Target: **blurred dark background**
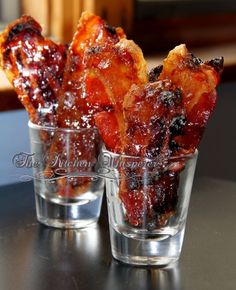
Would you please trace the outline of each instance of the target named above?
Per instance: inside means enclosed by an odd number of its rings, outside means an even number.
[[[23,14],[29,14],[36,18],[42,26],[45,34],[62,43],[69,43],[73,36],[79,18],[83,10],[88,10],[105,18],[111,25],[118,26],[122,26],[125,30],[129,38],[131,38],[141,47],[148,62],[148,68],[158,65],[172,48],[181,43],[186,43],[189,50],[204,60],[220,56],[224,56],[225,60],[225,69],[222,78],[223,82],[236,80],[236,0],[230,0],[130,0],[42,0],[38,1],[24,0],[0,0],[0,30],[4,28],[7,24],[18,17]],[[6,110],[14,108],[22,108],[15,95],[0,70],[0,110]]]
[[[44,33],[55,40],[68,44],[71,40],[79,18],[82,11],[88,10],[105,18],[111,25],[123,27],[127,33],[128,37],[133,39],[142,49],[147,60],[149,68],[160,64],[168,52],[175,46],[184,42],[192,52],[204,60],[221,56],[225,57],[225,67],[221,84],[218,89],[219,98],[216,110],[211,119],[201,144],[197,171],[197,175],[208,175],[225,179],[236,180],[236,121],[235,117],[236,103],[236,0],[230,0],[118,0],[43,0],[39,1],[25,0],[0,0],[0,30],[4,28],[8,23],[23,14],[30,14],[42,24]],[[0,70],[0,111],[5,113],[0,113],[0,119],[6,120],[6,113],[10,113],[17,109],[22,109],[20,102],[2,72]],[[14,118],[17,118],[17,114],[13,114]]]
[[[176,45],[182,42],[187,43],[191,47],[198,47],[223,44],[224,43],[231,43],[236,41],[235,27],[236,23],[236,2],[233,0],[174,0],[137,0],[136,3],[134,28],[133,32],[136,39],[141,43],[144,50],[148,52],[167,50]]]

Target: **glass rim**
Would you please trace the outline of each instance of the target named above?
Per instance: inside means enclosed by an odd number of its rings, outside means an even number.
[[[62,128],[54,126],[42,125],[40,125],[36,124],[29,120],[28,123],[28,127],[32,129],[40,130],[51,131],[55,131],[68,132],[75,132],[80,133],[84,131],[91,130],[91,131],[93,130],[98,132],[98,129],[96,127],[84,128],[75,129],[69,128]]]
[[[162,156],[158,156],[151,158],[143,156],[139,156],[129,155],[125,154],[115,153],[109,150],[104,146],[103,145],[102,150],[103,153],[108,152],[112,157],[123,158],[128,158],[137,159],[137,160],[141,159],[149,161],[161,160],[159,159],[164,157]],[[168,160],[172,161],[177,161],[180,159],[190,159],[195,157],[198,156],[198,149],[194,149],[196,150],[192,153],[184,154],[177,156],[175,156],[167,157]]]

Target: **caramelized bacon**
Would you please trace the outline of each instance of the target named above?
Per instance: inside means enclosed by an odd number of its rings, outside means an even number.
[[[126,40],[123,31],[119,28],[115,29],[110,27],[99,17],[86,12],[82,16],[73,40],[68,50],[67,61],[65,69],[57,114],[59,127],[79,129],[84,128],[89,128],[94,126],[94,114],[101,111],[106,112],[122,106],[122,101],[125,94],[133,83],[140,83],[146,81],[147,77],[146,72],[146,65],[141,50],[131,41]],[[81,158],[89,160],[93,157],[86,153],[89,150],[81,150],[79,143],[77,148],[76,145],[72,151],[72,157],[77,155],[78,152],[82,152]],[[63,142],[55,136],[51,150],[52,154],[57,149],[64,146]],[[116,110],[116,118],[120,113]],[[121,79],[120,85],[116,82]]]
[[[168,171],[161,175],[158,179],[152,181],[148,184],[144,186],[142,178],[138,177],[136,172],[126,173],[127,180],[121,179],[124,183],[120,190],[119,195],[125,209],[127,222],[134,226],[141,227],[144,229],[153,230],[161,227],[165,225],[170,217],[174,215],[178,198],[177,193],[179,182],[179,173]]]
[[[94,112],[98,111],[105,107],[109,107],[111,103],[106,96],[99,98],[97,91],[104,91],[105,90],[103,82],[95,72],[90,71],[90,75],[94,79],[86,81],[85,73],[90,69],[88,66],[89,59],[95,54],[106,47],[113,47],[120,39],[126,37],[121,27],[116,29],[108,26],[101,18],[90,13],[86,12],[82,14],[77,30],[77,31],[69,48],[67,61],[64,74],[62,88],[60,95],[59,107],[57,111],[58,117],[58,126],[66,128],[84,128],[94,126],[93,116]],[[89,101],[91,101],[91,94],[93,95],[91,104]]]
[[[215,89],[219,82],[220,75],[213,65],[210,65],[211,61],[207,64],[202,62],[199,58],[197,58],[192,54],[188,52],[185,45],[181,45],[170,51],[167,57],[163,63],[163,68],[161,73],[158,79],[167,79],[171,80],[174,84],[183,90],[184,96],[184,104],[186,108],[189,114],[193,108],[206,94],[210,94],[215,91]],[[221,61],[221,67],[223,64]]]
[[[96,161],[100,148],[100,141],[98,131],[94,128],[87,128],[89,129],[73,130],[63,130],[58,129],[53,137],[52,143],[50,148],[49,157],[45,171],[45,173],[50,172],[54,173],[54,176],[60,176],[61,169],[63,170],[62,174],[68,177],[61,177],[57,182],[57,193],[62,196],[67,197],[75,197],[80,194],[84,193],[91,182],[91,177],[85,175],[93,172]],[[58,158],[61,163],[67,164],[65,168],[61,168],[59,162],[53,161]]]
[[[152,180],[142,181],[143,171],[139,168],[133,169],[121,168],[120,173],[120,185],[119,196],[122,202],[127,220],[131,225],[149,229],[155,229],[165,225],[170,216],[174,214],[178,197],[177,192],[179,184],[179,175],[185,165],[183,161],[179,161],[169,169],[165,167],[169,157],[194,152],[201,139],[204,129],[216,102],[216,93],[215,89],[219,81],[219,77],[222,70],[223,60],[219,59],[204,63],[187,51],[185,45],[181,45],[170,52],[163,65],[152,70],[149,75],[150,83],[133,85],[125,97],[123,103],[123,114],[117,119],[115,112],[109,112],[104,115],[101,114],[95,117],[97,126],[108,149],[115,152],[136,156],[155,158],[162,161],[160,166],[166,170],[159,170],[160,175]]]
[[[198,58],[188,52],[185,45],[180,45],[170,52],[163,65],[155,68],[149,74],[149,84],[146,72],[146,63],[140,49],[133,41],[127,40],[122,29],[110,27],[98,16],[85,12],[81,17],[76,33],[68,50],[62,45],[58,45],[42,36],[40,26],[32,17],[24,16],[9,25],[0,36],[0,64],[29,114],[31,121],[41,125],[56,125],[61,128],[77,129],[94,127],[95,122],[108,150],[134,156],[153,158],[164,156],[164,161],[173,156],[194,152],[199,143],[210,115],[214,108],[216,100],[216,89],[223,66],[223,59],[215,59],[204,63]],[[180,162],[172,168],[167,168],[153,179],[144,181],[140,179],[142,169],[122,169],[119,195],[124,207],[127,220],[131,225],[140,226],[151,230],[163,226],[174,213],[178,199],[179,174],[185,165]],[[52,167],[51,162],[57,151],[68,161],[72,161],[77,156],[93,164],[86,169],[91,172],[99,150],[97,131],[74,131],[74,135],[66,136],[66,132],[59,130],[54,136],[50,151],[49,162],[44,174],[61,169]],[[86,177],[61,178],[57,183],[59,195],[70,197],[83,193],[89,185],[90,179]],[[71,166],[67,174],[80,173],[85,169]]]
[[[86,12],[82,16],[77,31],[70,47],[68,57],[63,83],[60,101],[58,111],[58,125],[61,127],[68,127],[77,128],[94,126],[94,114],[101,111],[108,111],[116,106],[116,112],[117,118],[120,113],[117,109],[122,107],[122,101],[124,96],[132,84],[145,82],[147,78],[146,73],[146,64],[141,51],[133,42],[125,39],[125,34],[121,28],[113,28],[109,26],[99,17]],[[97,118],[102,119],[102,116]]]
[[[84,80],[85,90],[88,102],[95,105],[106,99],[108,105],[113,106],[116,110],[121,110],[125,95],[133,84],[141,84],[147,82],[146,63],[140,49],[134,42],[126,39],[121,39],[118,43],[113,46],[107,46],[91,52],[89,50],[85,56],[84,64],[86,68]],[[90,86],[88,85],[94,82],[96,85],[96,90],[89,90]]]
[[[188,52],[185,45],[180,45],[171,51],[164,61],[162,71],[158,79],[161,80],[167,79],[172,81],[175,85],[181,89],[183,93],[183,105],[186,111],[186,118],[183,127],[181,124],[181,132],[175,132],[172,134],[173,140],[171,149],[176,152],[173,154],[184,154],[194,152],[200,141],[208,120],[215,106],[217,94],[215,89],[218,84],[223,67],[223,58],[210,61],[204,63],[198,58],[197,58],[192,54]]]
[[[78,55],[82,57],[87,49],[96,49],[96,46],[101,47],[99,46],[109,45],[107,46],[113,45],[118,42],[122,38],[126,38],[125,34],[122,28],[115,28],[110,26],[100,17],[88,12],[84,12],[81,16],[77,29],[70,47],[70,52],[73,55]]]
[[[88,128],[94,126],[94,114],[102,111],[100,121],[105,113],[110,114],[110,111],[115,110],[115,118],[119,118],[121,108],[124,96],[127,92],[133,83],[141,83],[147,81],[146,69],[146,65],[141,51],[133,41],[126,40],[122,30],[109,27],[100,17],[88,13],[84,13],[81,18],[76,34],[69,48],[67,60],[57,113],[58,115],[58,126],[65,128]],[[55,138],[53,146],[60,147],[61,139]],[[86,156],[86,149],[82,154],[85,159],[90,160],[91,156]],[[80,149],[78,148],[74,152],[75,156]],[[119,79],[122,81],[118,84]],[[120,131],[120,123],[118,123]]]
[[[182,94],[180,90],[169,81],[157,81],[159,82],[150,83],[140,86],[134,86],[125,97],[124,104],[123,103],[126,128],[125,145],[123,149],[124,153],[134,156],[142,156],[150,158],[154,158],[161,155],[161,154],[168,155],[169,152],[170,132],[171,127],[175,119],[179,116],[185,116],[185,111],[182,106]]]
[[[95,117],[96,126],[99,128],[99,132],[106,145],[106,148],[115,152],[120,152],[121,148],[121,138],[119,128],[118,120],[116,115],[114,111],[107,112],[105,111],[97,114]]]
[[[120,39],[125,36],[122,29],[118,28],[117,29],[109,27],[101,18],[85,11],[82,15],[73,40],[68,49],[67,60],[65,68],[57,113],[57,123],[59,127],[74,129],[89,128],[94,126],[93,114],[101,108],[110,106],[110,101],[105,97],[90,103],[87,95],[87,91],[91,91],[96,97],[96,91],[104,90],[103,85],[98,77],[95,75],[93,82],[87,83],[87,87],[85,90],[85,73],[88,68],[85,59],[85,55],[91,55],[97,51],[102,47],[109,46],[114,46]],[[70,160],[74,160],[76,156],[80,156],[80,160],[86,160],[89,162],[96,158],[98,152],[90,149],[80,141],[81,137],[80,134],[76,134],[73,144],[70,148],[70,156],[66,156]],[[63,195],[72,196],[77,194],[79,188],[83,187],[89,183],[89,178],[78,178],[74,177],[72,182],[67,182],[66,191],[64,184],[59,185],[59,190]],[[65,149],[65,140],[57,135],[53,138],[53,143],[50,150],[50,155],[52,159],[55,152],[63,152]],[[85,140],[91,141],[90,131],[84,133]],[[92,138],[95,147],[96,140]],[[50,161],[47,170],[50,169]]]
[[[119,107],[115,107],[115,112],[107,113],[95,118],[97,120],[96,124],[102,136],[105,143],[109,149],[115,152],[128,154],[136,156],[146,156],[152,158],[164,153],[170,156],[190,153],[194,152],[201,139],[205,127],[216,102],[216,87],[218,83],[223,64],[223,59],[215,59],[205,63],[188,52],[185,45],[180,45],[170,52],[168,56],[164,61],[163,65],[152,70],[149,75],[149,79],[150,83],[133,85],[125,97],[117,104],[123,104],[123,110],[121,114]],[[114,137],[112,133],[108,133],[110,125],[110,132],[116,132],[116,138],[117,142],[110,142],[110,138]]]
[[[113,151],[120,152],[124,140],[123,136],[125,133],[125,125],[123,117],[123,107],[124,97],[129,90],[132,84],[142,84],[147,81],[146,64],[140,49],[133,41],[122,39],[113,47],[107,47],[92,55],[88,56],[87,67],[89,68],[85,74],[85,85],[98,79],[102,85],[96,88],[96,93],[94,98],[94,91],[87,90],[88,99],[90,103],[94,103],[98,100],[105,98],[110,101],[109,106],[114,109],[106,113],[102,112],[95,115],[95,119],[96,125],[100,128],[107,125],[113,127],[108,130],[100,130],[105,143],[116,142],[116,148],[112,148]],[[116,134],[115,140],[111,142],[112,134]],[[100,124],[102,120],[104,124]],[[108,145],[108,149],[112,147]],[[114,126],[118,126],[115,129]],[[104,119],[105,116],[107,120]]]
[[[171,132],[176,121],[181,115],[184,120],[186,113],[182,103],[182,92],[170,81],[166,80],[140,85],[134,85],[126,95],[124,99],[123,107],[124,113],[124,122],[126,125],[122,150],[118,153],[124,153],[131,156],[147,157],[158,162],[158,169],[155,169],[152,173],[152,169],[134,168],[131,170],[128,168],[121,168],[120,173],[121,182],[120,185],[119,196],[123,204],[125,211],[127,220],[131,225],[149,229],[155,229],[165,225],[169,218],[175,213],[175,209],[178,198],[177,193],[179,181],[179,172],[184,166],[178,168],[177,172],[164,170],[171,153],[169,149],[169,145],[171,141]],[[144,174],[148,174],[148,180],[143,180]],[[156,170],[159,170],[159,176],[157,176]],[[149,179],[153,174],[153,180]],[[112,146],[111,142],[107,145]]]
[[[31,16],[23,16],[15,21],[6,28],[0,36],[0,64],[9,80],[12,84],[16,91],[20,100],[25,107],[29,114],[30,120],[34,123],[46,125],[54,125],[59,90],[61,86],[62,78],[66,57],[66,47],[62,45],[58,45],[50,40],[43,37],[41,33],[42,29],[38,23]]]

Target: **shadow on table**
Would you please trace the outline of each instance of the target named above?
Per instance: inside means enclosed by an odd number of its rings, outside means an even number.
[[[103,241],[99,225],[96,225],[83,230],[64,230],[49,228],[43,226],[39,226],[33,243],[31,267],[31,274],[28,281],[28,288],[37,290],[58,289],[95,289],[97,279],[98,281],[102,275],[98,272],[102,270],[101,265],[98,265],[100,261],[104,264],[109,264],[101,260],[101,257],[106,257],[102,245]],[[98,280],[96,277],[98,274]]]
[[[145,290],[157,289],[166,290],[181,290],[179,270],[177,263],[168,268],[140,267],[135,267],[124,264],[112,259],[108,242],[104,243],[104,238],[99,223],[93,227],[83,230],[63,230],[51,229],[40,225],[35,236],[32,252],[32,259],[29,263],[31,273],[28,278],[27,289],[58,289],[70,289],[117,290],[126,289]]]
[[[110,265],[108,277],[105,289],[108,290],[112,289],[115,290],[127,289],[125,290],[133,289],[137,289],[141,290],[152,289],[159,290],[157,289],[166,290],[172,289],[173,290],[178,290],[182,289],[180,282],[180,275],[177,263],[168,268],[142,267],[135,267],[123,264],[113,260]]]

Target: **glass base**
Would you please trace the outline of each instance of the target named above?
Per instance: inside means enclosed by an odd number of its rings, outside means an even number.
[[[148,265],[165,266],[175,262],[178,260],[181,252],[184,234],[185,228],[183,227],[181,231],[174,235],[173,236],[162,234],[155,238],[149,239],[139,239],[126,236],[123,235],[114,229],[110,227],[110,231],[112,250],[112,254],[114,258],[120,261],[128,264],[139,265]]]
[[[58,228],[71,229],[80,228],[84,228],[94,224],[98,221],[100,214],[102,199],[103,195],[98,195],[96,199],[89,201],[86,203],[69,203],[69,202],[62,204],[57,203],[53,202],[49,199],[47,199],[39,194],[35,194],[36,204],[37,220],[41,223],[47,226]]]

